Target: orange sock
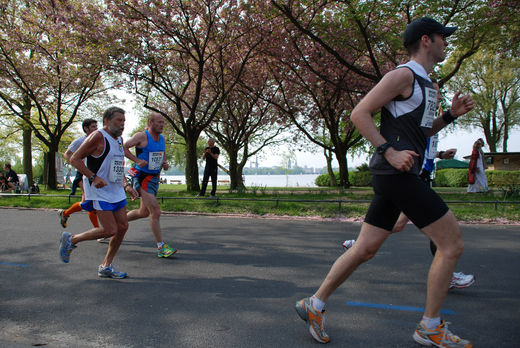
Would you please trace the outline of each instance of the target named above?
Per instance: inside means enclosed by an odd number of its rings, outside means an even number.
[[[100,228],[97,216],[96,211],[90,211],[92,212],[88,212],[88,215],[90,220],[92,224],[95,228]]]
[[[82,209],[80,204],[81,204],[80,202],[76,202],[68,209],[64,211],[64,215],[68,217],[69,216],[74,213],[81,211]]]

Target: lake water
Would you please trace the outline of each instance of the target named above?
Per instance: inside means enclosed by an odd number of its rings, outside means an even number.
[[[303,174],[299,175],[244,175],[246,187],[317,187],[314,183],[319,174]],[[162,175],[161,178],[166,180],[170,183],[174,180],[178,183],[185,184],[185,176],[176,176]],[[219,185],[228,185],[230,178],[226,175],[219,175],[218,177]],[[202,176],[200,176],[198,181],[202,182]],[[227,180],[227,183],[223,182]]]

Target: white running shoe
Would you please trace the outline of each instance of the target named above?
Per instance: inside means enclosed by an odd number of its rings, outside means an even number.
[[[356,240],[345,240],[342,245],[344,249],[345,252],[353,246]]]
[[[475,283],[475,279],[474,275],[470,275],[470,274],[467,275],[461,272],[454,272],[450,284],[449,289],[457,288],[459,289],[466,288],[470,286]]]

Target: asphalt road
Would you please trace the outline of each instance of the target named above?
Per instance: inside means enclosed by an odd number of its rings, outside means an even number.
[[[115,262],[120,270],[128,272],[130,278],[121,280],[97,278],[97,267],[102,260],[107,246],[94,241],[82,243],[73,251],[69,265],[58,259],[58,239],[63,229],[57,224],[56,211],[0,209],[0,347],[7,347],[264,347],[317,347],[293,308],[295,301],[313,294],[341,250],[343,239],[354,239],[359,231],[360,224],[340,222],[299,221],[201,216],[162,216],[164,239],[179,249],[174,258],[157,259],[147,220],[133,221]],[[374,259],[363,265],[328,301],[325,328],[331,338],[330,347],[419,347],[411,337],[422,312],[413,308],[424,306],[426,276],[431,260],[427,239],[409,224],[402,233],[391,236]],[[477,281],[472,288],[451,291],[445,302],[445,320],[450,321],[453,332],[474,342],[476,347],[518,347],[520,343],[520,226],[463,225],[466,250],[456,270],[475,274]],[[68,232],[77,233],[90,227],[86,213],[78,213],[69,220]]]

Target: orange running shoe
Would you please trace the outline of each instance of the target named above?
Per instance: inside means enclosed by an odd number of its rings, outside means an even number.
[[[296,310],[298,314],[302,320],[306,321],[310,333],[315,340],[321,343],[327,343],[331,340],[323,328],[324,320],[324,315],[325,311],[319,312],[311,305],[311,301],[310,297],[296,302]]]
[[[470,341],[462,339],[459,337],[453,334],[448,330],[448,326],[449,322],[442,321],[440,325],[433,330],[428,329],[421,323],[419,323],[413,336],[414,340],[420,344],[424,346],[432,346],[444,348],[471,348],[474,346]]]

